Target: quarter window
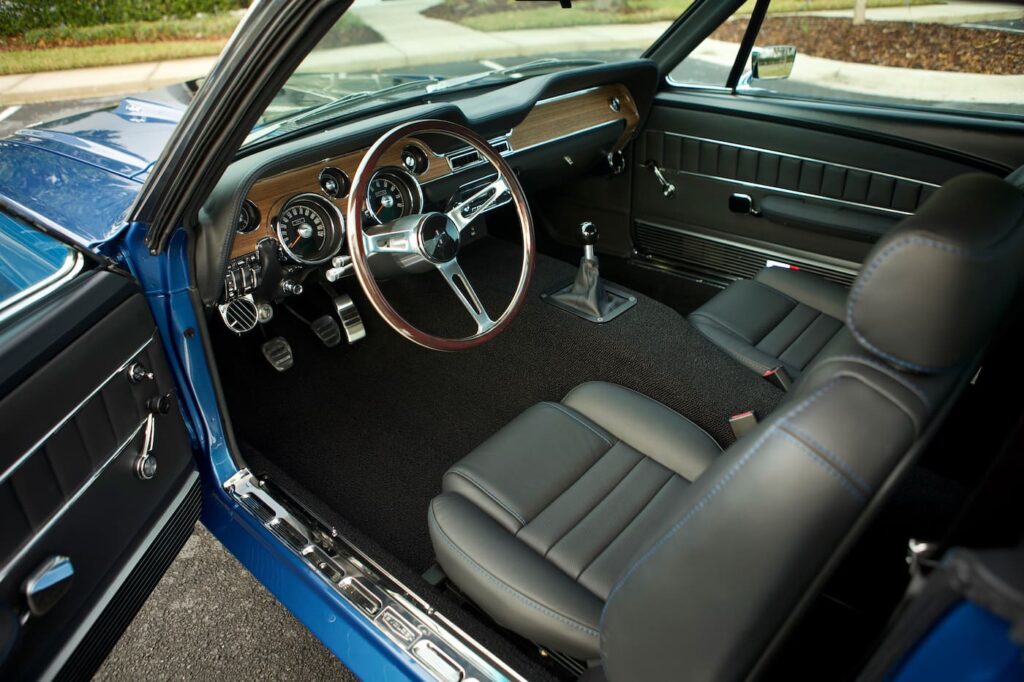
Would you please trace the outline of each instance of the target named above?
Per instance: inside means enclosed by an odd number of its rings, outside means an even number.
[[[79,260],[76,253],[65,244],[5,214],[0,213],[0,315],[6,312],[13,306],[50,282],[55,281],[75,268]]]

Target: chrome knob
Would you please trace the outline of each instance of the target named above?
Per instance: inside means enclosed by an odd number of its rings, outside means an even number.
[[[590,246],[594,245],[598,238],[598,231],[596,225],[589,221],[585,221],[580,224],[580,232],[581,238],[584,244]]]
[[[303,289],[302,285],[291,280],[286,280],[281,281],[280,287],[283,292],[290,295],[298,295],[302,293]]]

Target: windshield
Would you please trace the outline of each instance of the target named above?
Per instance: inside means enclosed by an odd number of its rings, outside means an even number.
[[[337,114],[388,103],[535,75],[553,70],[635,58],[641,54],[689,4],[690,0],[575,0],[571,9],[563,9],[558,2],[503,0],[357,0],[291,75],[258,121],[247,142],[303,127]]]

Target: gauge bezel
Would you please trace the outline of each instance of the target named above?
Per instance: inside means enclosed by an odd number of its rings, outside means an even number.
[[[309,265],[317,265],[327,262],[339,252],[345,241],[345,231],[346,227],[344,217],[339,208],[332,202],[321,195],[313,193],[301,193],[292,196],[284,203],[275,221],[275,232],[278,244],[287,256],[292,260],[299,263]],[[327,207],[337,221],[329,220],[331,233],[327,243],[331,244],[325,256],[317,259],[309,259],[296,255],[288,246],[286,240],[282,238],[281,232],[282,222],[280,218],[295,202],[304,200],[312,202],[323,207]]]
[[[239,217],[248,211],[253,220],[245,230],[240,229],[236,220],[235,230],[237,234],[250,234],[255,231],[260,227],[262,216],[259,209],[253,201],[245,199],[242,204],[239,214]]]
[[[406,184],[411,188],[415,190],[415,194],[411,197],[418,203],[417,210],[411,211],[408,215],[422,212],[424,205],[424,197],[422,187],[418,180],[413,174],[398,166],[386,166],[376,170],[372,175],[367,185],[366,195],[363,197],[367,212],[375,223],[379,225],[383,223],[370,206],[369,195],[370,188],[375,180],[382,174],[397,176],[402,176],[398,179]]]
[[[325,166],[318,175],[318,185],[323,195],[333,200],[341,200],[348,196],[351,189],[351,180],[347,173],[337,167],[331,166]],[[338,192],[332,195],[323,188],[323,180],[325,175],[330,175],[332,174],[336,175],[336,180],[340,180],[341,188]]]

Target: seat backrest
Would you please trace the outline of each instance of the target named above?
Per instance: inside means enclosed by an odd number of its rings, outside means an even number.
[[[788,618],[814,595],[831,568],[934,432],[1019,292],[1024,271],[1024,192],[990,175],[967,175],[948,182],[913,216],[901,222],[871,252],[848,298],[847,324],[862,348],[861,352],[825,358],[810,367],[797,388],[763,423],[727,450],[688,490],[692,503],[670,530],[639,555],[610,593],[602,616],[601,639],[603,666],[609,679],[729,680],[748,676]]]

